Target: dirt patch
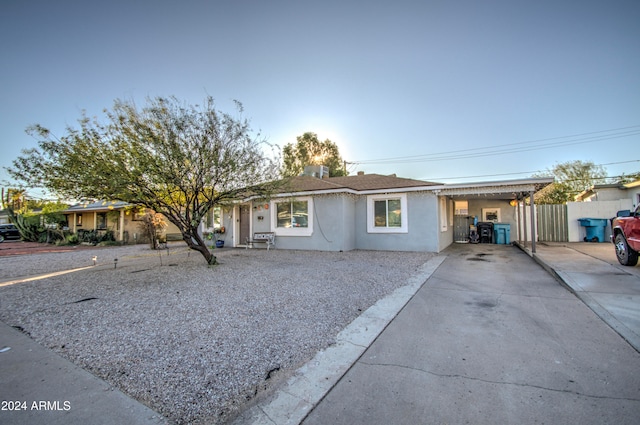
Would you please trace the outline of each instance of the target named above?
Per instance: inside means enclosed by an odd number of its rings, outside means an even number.
[[[99,249],[99,247],[83,245],[71,246],[58,246],[51,244],[33,242],[15,241],[5,241],[0,244],[0,257],[4,256],[36,254],[58,252],[66,252],[90,249]]]

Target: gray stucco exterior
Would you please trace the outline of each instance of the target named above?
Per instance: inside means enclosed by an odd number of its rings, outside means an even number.
[[[328,251],[372,250],[440,252],[454,242],[455,225],[454,207],[457,200],[468,201],[468,216],[483,221],[483,209],[500,209],[500,222],[511,226],[511,241],[515,240],[518,220],[515,207],[510,205],[511,200],[522,197],[540,187],[550,183],[552,179],[531,179],[516,181],[493,182],[485,186],[476,183],[465,185],[440,185],[432,183],[397,179],[399,187],[377,188],[359,187],[352,181],[323,179],[312,181],[306,180],[306,184],[318,184],[304,191],[276,194],[270,201],[250,199],[226,211],[223,221],[228,230],[225,236],[226,246],[245,246],[244,237],[240,237],[240,209],[250,210],[249,230],[243,225],[245,234],[249,235],[257,232],[276,232],[276,248],[283,249]],[[380,217],[373,207],[385,199],[394,199],[401,204],[388,211],[401,211],[402,226],[389,225],[382,215],[382,226],[377,222]],[[286,226],[279,225],[277,214],[279,202],[293,204],[307,201],[307,207],[302,213],[291,211],[288,221]],[[376,176],[371,180],[384,179],[386,184],[395,184],[396,176]],[[267,247],[258,243],[255,248]]]
[[[331,251],[348,251],[356,249],[369,250],[413,251],[436,252],[440,250],[439,229],[433,224],[438,222],[438,205],[437,196],[430,192],[402,193],[407,196],[407,210],[405,214],[408,225],[407,233],[370,233],[367,228],[367,195],[337,194],[313,196],[313,233],[307,236],[296,236],[280,235],[276,236],[276,248],[289,249]],[[271,213],[264,211],[258,214],[253,206],[261,202],[254,202],[252,205],[251,232],[266,232],[273,231],[273,221],[266,218]],[[228,234],[227,239],[232,240],[232,234]],[[237,240],[239,246],[243,241]]]
[[[438,220],[437,203],[437,196],[429,192],[418,192],[416,193],[407,193],[407,233],[373,233],[368,231],[366,219],[367,215],[367,196],[361,196],[356,206],[355,216],[360,218],[356,224],[356,249],[370,250],[415,251],[437,252],[439,249],[437,225]]]
[[[346,251],[357,249],[354,240],[356,218],[354,212],[355,197],[347,194],[334,194],[330,195],[317,195],[313,197],[312,211],[313,221],[313,233],[308,236],[298,236],[278,235],[276,242],[277,248],[307,250],[332,251]]]

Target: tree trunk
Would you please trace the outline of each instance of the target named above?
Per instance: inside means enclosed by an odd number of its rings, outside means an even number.
[[[183,239],[186,243],[190,249],[200,252],[203,256],[207,262],[208,266],[217,265],[217,259],[205,244],[204,240],[199,236],[197,232],[191,234],[187,232],[182,232]]]

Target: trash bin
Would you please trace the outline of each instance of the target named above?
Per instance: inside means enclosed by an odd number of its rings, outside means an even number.
[[[493,223],[493,240],[495,244],[510,244],[510,223]]]
[[[478,222],[477,227],[479,239],[480,243],[493,243],[493,222]]]
[[[605,238],[604,236],[607,223],[607,219],[587,218],[580,218],[578,220],[581,226],[585,227],[586,235],[583,240],[586,242],[605,242]]]

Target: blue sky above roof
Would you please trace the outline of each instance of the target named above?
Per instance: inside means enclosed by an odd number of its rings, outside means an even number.
[[[640,156],[620,155],[615,145],[640,146],[640,2],[632,1],[597,2],[505,1],[287,2],[135,1],[88,2],[39,0],[4,4],[0,22],[3,65],[0,69],[0,123],[1,167],[8,167],[21,149],[35,146],[36,141],[23,132],[29,124],[39,123],[61,136],[67,125],[74,126],[84,109],[91,117],[112,106],[114,98],[130,99],[142,106],[145,97],[174,95],[188,103],[200,103],[208,94],[215,98],[220,109],[233,113],[233,98],[241,101],[254,130],[281,147],[308,130],[337,143],[351,170],[450,183],[500,175],[519,178],[569,160],[591,160],[606,167],[610,175],[640,171]],[[0,180],[8,178],[1,169]]]

